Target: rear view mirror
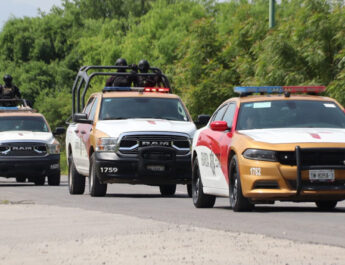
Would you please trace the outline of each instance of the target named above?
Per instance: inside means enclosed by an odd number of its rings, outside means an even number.
[[[73,122],[79,123],[83,123],[90,124],[93,122],[90,120],[88,120],[88,115],[85,113],[75,113],[73,116]]]
[[[207,124],[210,119],[210,115],[206,114],[201,114],[197,116],[199,117],[198,118],[196,122],[195,120],[195,124],[201,126],[203,126]]]
[[[65,129],[64,127],[57,127],[53,133],[53,135],[60,135],[64,134],[66,130]]]
[[[215,131],[225,131],[229,129],[228,125],[226,121],[215,121],[210,124],[211,129]]]

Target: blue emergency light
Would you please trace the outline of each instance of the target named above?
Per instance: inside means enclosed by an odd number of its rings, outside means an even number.
[[[118,91],[131,91],[131,87],[117,87],[119,86],[115,87],[111,87],[107,86],[109,87],[104,87],[103,91],[105,92]]]
[[[17,110],[20,108],[16,107],[0,107],[0,110]]]
[[[263,93],[269,93],[267,94],[274,93],[282,93],[286,92],[293,93],[320,93],[325,91],[325,86],[246,86],[242,87],[234,87],[234,92],[241,94]]]

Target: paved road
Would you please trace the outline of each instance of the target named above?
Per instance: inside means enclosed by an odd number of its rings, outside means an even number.
[[[179,186],[175,197],[169,198],[162,198],[157,187],[139,185],[135,186],[120,184],[113,184],[108,186],[108,192],[106,197],[98,198],[92,198],[88,194],[71,196],[68,192],[66,177],[64,177],[60,187],[51,187],[47,186],[39,187],[29,184],[18,184],[11,180],[0,178],[0,200],[7,200],[20,203],[26,202],[31,203],[84,209],[119,214],[175,224],[191,225],[202,228],[209,228],[222,231],[243,232],[268,235],[272,237],[288,239],[308,243],[326,244],[345,247],[345,202],[340,202],[334,212],[319,212],[313,203],[277,203],[273,205],[263,205],[257,206],[255,212],[245,213],[234,213],[229,207],[228,198],[218,198],[214,209],[195,209],[191,199],[187,197],[185,186]]]

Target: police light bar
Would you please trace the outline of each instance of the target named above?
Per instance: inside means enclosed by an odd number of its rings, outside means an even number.
[[[260,93],[282,93],[286,92],[293,93],[320,93],[325,91],[325,86],[247,86],[245,87],[234,87],[234,92],[241,94]]]
[[[17,110],[20,108],[16,107],[0,107],[0,110]]]
[[[165,93],[169,93],[171,89],[167,88],[149,87],[105,87],[103,90],[103,92],[112,92],[117,91],[121,92],[126,91],[130,91],[147,92],[154,92]]]

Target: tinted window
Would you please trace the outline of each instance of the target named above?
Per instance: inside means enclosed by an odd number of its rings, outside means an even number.
[[[334,102],[297,100],[282,100],[280,101],[268,101],[260,102],[242,103],[240,109],[238,121],[237,130],[273,128],[300,128],[304,127],[311,128],[345,128],[345,114]]]
[[[223,106],[215,113],[215,114],[212,119],[212,121],[221,121],[222,119],[227,106],[228,106],[227,104]]]
[[[89,118],[89,120],[93,120],[95,115],[96,110],[98,105],[97,102],[98,104],[98,98],[95,98],[95,100],[90,111]]]
[[[99,118],[101,120],[121,119],[140,118],[147,118],[162,119],[182,121],[188,121],[188,117],[184,108],[179,99],[151,98],[140,98],[134,97],[132,98],[104,98],[102,101],[102,105]]]
[[[93,102],[95,98],[90,98],[87,104],[84,109],[83,113],[85,113],[89,115],[92,105]]]
[[[236,109],[236,104],[232,104],[234,103],[230,104],[226,111],[224,116],[223,119],[223,120],[227,122],[228,126],[228,127],[232,127],[233,120]]]
[[[42,117],[31,117],[25,116],[27,117],[16,116],[13,116],[9,117],[0,117],[0,131],[23,131],[44,132],[49,132],[48,126],[47,125],[45,121]]]

